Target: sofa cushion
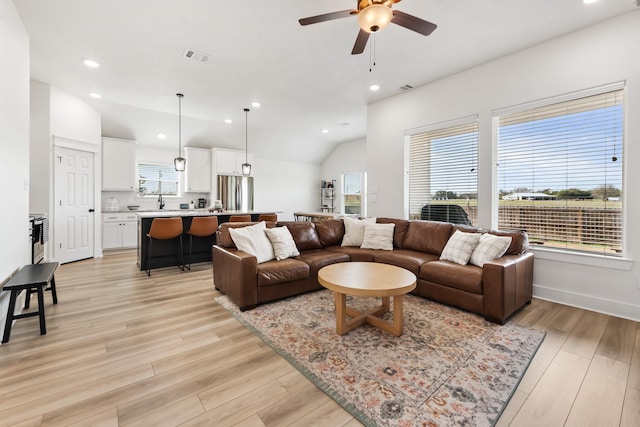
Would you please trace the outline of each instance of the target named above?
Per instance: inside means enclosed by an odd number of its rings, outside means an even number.
[[[287,227],[276,227],[272,229],[265,229],[265,233],[269,239],[272,245],[276,260],[282,260],[290,257],[299,255],[299,252],[291,235]]]
[[[384,250],[393,251],[393,240],[395,224],[392,223],[388,224],[377,224],[365,224],[363,241],[361,247],[365,249]]]
[[[469,262],[469,260],[481,237],[481,233],[469,233],[456,230],[448,240],[440,256],[440,259],[453,262],[458,264],[465,265]]]
[[[405,238],[401,248],[436,255],[439,257],[447,242],[453,230],[453,225],[449,223],[430,221],[410,221]]]
[[[511,243],[512,239],[510,236],[498,236],[488,233],[483,233],[478,244],[471,255],[470,260],[471,264],[481,267],[487,262],[491,261],[493,259],[501,257],[507,250]]]
[[[345,227],[345,233],[342,240],[342,246],[354,246],[361,247],[364,236],[364,228],[366,224],[375,224],[377,218],[366,218],[361,220],[347,217],[343,219]]]
[[[310,268],[310,276],[317,276],[318,270],[325,266],[341,262],[346,262],[350,261],[349,255],[342,253],[320,249],[317,250],[301,251],[301,254],[294,258],[308,264]]]
[[[216,234],[216,244],[228,248],[237,248],[229,232],[229,228],[240,228],[257,224],[254,222],[250,223],[244,222],[225,222],[220,225]],[[266,228],[272,228],[276,226],[276,222],[265,221]]]
[[[433,261],[424,264],[421,266],[418,277],[421,279],[464,291],[479,294],[483,294],[482,281],[482,268],[468,264],[469,265],[461,265],[446,261]]]
[[[289,258],[279,261],[270,261],[257,265],[257,286],[270,286],[307,278],[310,276],[310,270],[309,265],[301,261],[294,259]]]
[[[229,231],[234,242],[237,248],[256,257],[258,264],[274,259],[275,257],[274,251],[271,242],[265,233],[266,225],[264,222],[260,222],[260,223],[240,228],[230,228]]]
[[[327,219],[319,222],[315,224],[315,227],[322,245],[324,247],[336,245],[340,245],[345,232],[345,227],[342,219]]]
[[[394,248],[402,248],[402,243],[404,240],[409,226],[409,222],[408,220],[389,218],[377,218],[376,222],[383,224],[391,223],[395,224],[394,231],[394,237],[393,242]]]
[[[351,262],[374,262],[375,256],[379,251],[371,249],[364,249],[357,247],[343,246],[329,246],[324,249],[345,254],[349,255]]]
[[[528,234],[524,231],[518,230],[502,231],[492,230],[488,233],[499,236],[507,236],[512,238],[511,244],[505,253],[505,255],[518,255],[527,252],[529,249]]]
[[[417,276],[421,267],[424,263],[433,261],[438,259],[438,255],[429,254],[422,252],[415,251],[404,249],[400,249],[392,251],[377,251],[375,255],[374,261],[394,265],[409,270]]]
[[[278,225],[284,225],[289,229],[297,248],[300,252],[308,250],[321,249],[322,245],[316,230],[314,224],[310,222],[300,221],[292,221],[288,222],[279,222]]]

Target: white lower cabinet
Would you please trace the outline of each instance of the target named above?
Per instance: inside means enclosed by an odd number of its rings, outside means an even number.
[[[103,249],[132,248],[137,247],[137,224],[138,220],[136,214],[128,213],[103,213],[102,232]]]

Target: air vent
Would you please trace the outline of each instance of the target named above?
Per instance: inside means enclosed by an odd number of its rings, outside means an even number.
[[[183,54],[183,57],[187,59],[202,63],[207,62],[210,56],[210,54],[192,49],[186,49]]]
[[[409,91],[415,88],[414,87],[414,86],[410,84],[406,84],[404,85],[399,87],[399,90],[402,91]]]

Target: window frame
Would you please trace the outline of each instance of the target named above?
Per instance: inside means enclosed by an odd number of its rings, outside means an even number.
[[[342,214],[347,215],[356,215],[360,217],[366,217],[367,213],[367,175],[366,171],[349,171],[341,173],[340,202],[340,210]],[[361,212],[357,214],[346,213],[346,208],[345,197],[349,195],[360,195],[360,208]],[[360,193],[347,193],[345,186],[346,184],[345,179],[345,175],[359,175],[360,179]]]
[[[475,126],[475,151],[472,155],[475,167],[475,172],[476,212],[479,212],[480,197],[479,192],[480,179],[479,170],[480,142],[480,122],[478,114],[475,114],[454,119],[406,130],[404,134],[405,147],[404,162],[404,169],[405,173],[404,180],[404,219],[411,219],[411,199],[410,195],[411,187],[410,181],[411,175],[410,165],[411,157],[411,138],[416,135],[431,132],[433,132],[465,126]],[[474,219],[470,218],[469,218],[473,224]],[[477,216],[475,220],[477,226]]]
[[[165,168],[174,169],[173,163],[153,161],[139,161],[136,165],[136,173],[137,193],[138,197],[145,198],[153,198],[157,197],[161,194],[160,192],[150,193],[142,193],[140,185],[140,165],[145,165],[160,168]],[[177,179],[175,181],[171,180],[156,180],[159,182],[176,182],[176,194],[162,194],[162,198],[177,198],[181,197],[181,177],[184,175],[177,171],[176,170],[176,175]],[[159,188],[161,187],[159,184]]]
[[[492,113],[492,149],[493,181],[491,203],[492,227],[498,229],[500,197],[499,144],[500,117],[520,113],[538,108],[550,107],[554,105],[618,91],[623,91],[622,108],[622,134],[620,150],[620,156],[622,157],[621,170],[622,199],[621,204],[621,249],[619,254],[606,254],[601,252],[541,245],[532,245],[531,249],[537,253],[538,258],[589,265],[598,265],[603,264],[611,268],[623,270],[629,270],[629,265],[626,257],[627,235],[627,198],[623,195],[628,192],[626,181],[626,172],[628,160],[625,158],[627,150],[627,106],[628,98],[626,88],[626,81],[620,81],[587,89],[541,99],[491,111]]]

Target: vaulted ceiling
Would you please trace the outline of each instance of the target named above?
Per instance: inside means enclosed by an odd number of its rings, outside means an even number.
[[[337,143],[366,137],[366,105],[400,93],[403,85],[419,86],[525,48],[636,9],[635,0],[601,0],[593,4],[583,4],[583,0],[403,0],[392,7],[432,22],[439,26],[428,38],[393,24],[375,35],[361,55],[350,55],[359,28],[355,16],[302,27],[297,19],[356,7],[356,0],[280,0],[276,1],[254,0],[215,1],[207,0],[13,0],[31,37],[31,77],[85,98],[102,115],[104,136],[134,139],[143,144],[177,148],[177,92],[183,93],[183,145],[245,149],[245,116],[242,108],[249,107],[249,150],[259,157],[320,164]],[[184,58],[186,48],[210,55],[206,63]],[[86,57],[100,62],[100,68],[90,69],[82,64]],[[88,92],[100,92],[102,99],[90,99]],[[372,93],[368,87],[375,82],[381,89]],[[156,137],[161,131],[168,136],[163,142]],[[253,100],[262,103],[259,108],[250,107]]]

